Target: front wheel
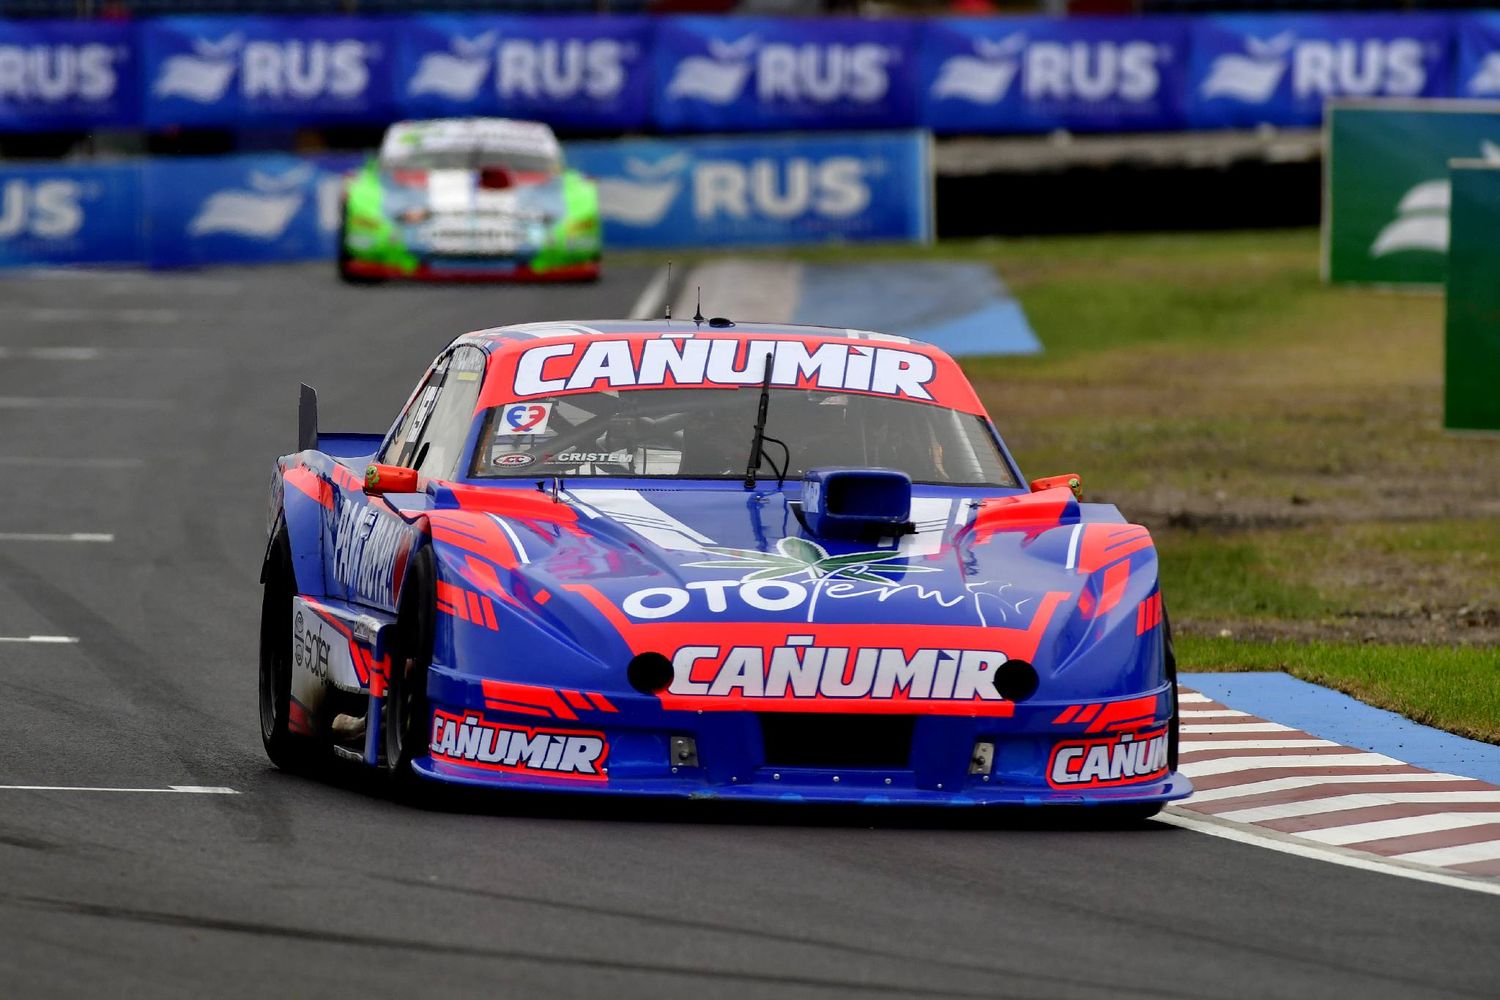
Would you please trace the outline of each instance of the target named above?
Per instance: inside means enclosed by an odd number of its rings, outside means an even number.
[[[352,256],[348,250],[348,215],[346,207],[341,217],[337,248],[337,273],[342,282],[353,285],[365,285],[378,284],[381,279],[357,273],[352,268]]]
[[[430,740],[432,711],[427,696],[428,675],[433,653],[435,608],[434,561],[430,548],[423,548],[413,560],[403,592],[396,630],[396,639],[390,660],[390,673],[384,703],[383,720],[385,759],[387,771],[401,792],[410,792],[419,780],[411,766],[413,761],[427,753]]]
[[[1168,725],[1168,765],[1170,772],[1178,771],[1180,734],[1180,701],[1177,686],[1177,664],[1169,617],[1163,600],[1162,613],[1164,671],[1169,687],[1169,696],[1171,700],[1171,712]]]
[[[290,730],[292,654],[292,599],[296,592],[289,541],[285,527],[277,529],[270,546],[264,581],[259,657],[259,711],[263,744],[268,757],[282,770],[299,771],[306,770],[316,756],[313,740]]]

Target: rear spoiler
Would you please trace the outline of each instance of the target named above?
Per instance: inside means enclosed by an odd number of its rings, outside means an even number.
[[[298,451],[318,450],[361,472],[368,461],[372,459],[384,440],[384,434],[320,432],[318,426],[317,395],[313,388],[301,383],[298,410]]]
[[[318,449],[317,395],[315,389],[302,382],[300,389],[298,412],[298,438],[297,451],[304,451]]]

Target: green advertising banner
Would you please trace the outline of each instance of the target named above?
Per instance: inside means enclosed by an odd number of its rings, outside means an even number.
[[[1449,429],[1500,430],[1500,164],[1485,161],[1454,160],[1451,171],[1451,243],[1448,262],[1446,316],[1444,424]]]
[[[1448,162],[1453,159],[1476,159],[1500,163],[1500,102],[1490,101],[1392,99],[1330,101],[1325,112],[1325,184],[1323,222],[1324,278],[1330,282],[1442,285],[1449,240],[1448,214],[1449,200]]]

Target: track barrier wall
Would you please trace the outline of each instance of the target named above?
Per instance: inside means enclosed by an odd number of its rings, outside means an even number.
[[[1458,159],[1451,163],[1451,247],[1447,267],[1444,420],[1447,429],[1500,431],[1500,243],[1495,239],[1500,230],[1500,164],[1486,160]]]
[[[1500,163],[1500,101],[1384,101],[1332,101],[1325,122],[1324,273],[1330,282],[1443,285],[1449,244],[1450,159],[1465,158]]]
[[[405,17],[167,17],[131,22],[0,21],[0,132],[42,132],[74,129],[379,124],[401,117],[488,113],[537,118],[569,131],[690,132],[924,127],[939,134],[1162,130],[1317,124],[1325,100],[1336,97],[1500,97],[1500,13],[909,19],[428,15]]]
[[[568,144],[567,158],[599,182],[606,247],[726,246],[843,240],[926,241],[932,236],[930,137],[924,132],[840,133]],[[75,264],[122,264],[161,267],[329,259],[335,254],[345,174],[361,164],[358,155],[250,154],[220,157],[166,157],[114,164],[0,164],[0,267]]]

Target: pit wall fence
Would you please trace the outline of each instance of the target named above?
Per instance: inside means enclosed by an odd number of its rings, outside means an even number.
[[[926,132],[906,131],[775,134],[710,138],[695,137],[567,143],[568,162],[598,184],[606,250],[625,248],[720,247],[836,241],[929,242],[933,233],[931,138]],[[247,154],[221,157],[160,157],[114,163],[58,163],[0,164],[0,268],[72,265],[122,265],[161,268],[334,259],[347,176],[365,161],[358,155]]]
[[[922,128],[937,134],[1152,131],[1319,124],[1325,99],[1341,97],[1486,97],[1500,95],[1500,13],[1304,14],[899,19],[719,17],[422,15],[398,17],[191,16],[123,22],[0,21],[0,132],[51,132],[86,129],[266,128],[377,125],[407,116],[504,115],[545,120],[567,134],[681,133]]]

